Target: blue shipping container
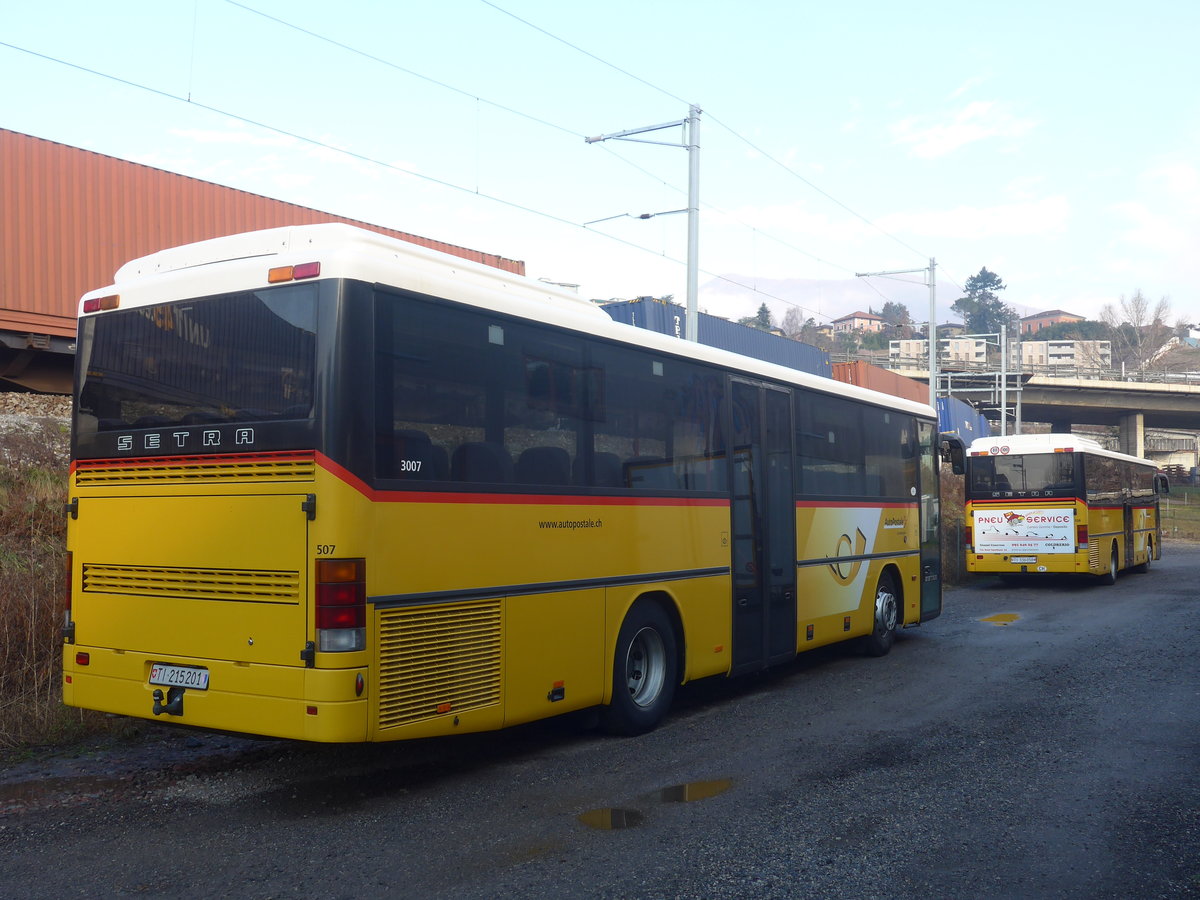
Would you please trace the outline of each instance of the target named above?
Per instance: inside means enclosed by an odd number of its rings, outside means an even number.
[[[951,397],[939,397],[937,401],[939,424],[939,430],[944,433],[955,433],[967,444],[977,438],[991,436],[990,422],[970,405],[961,400]]]
[[[698,343],[829,378],[833,375],[828,354],[819,348],[701,312],[698,316]],[[615,321],[682,338],[685,330],[686,311],[683,306],[650,298],[628,301],[620,301],[606,304],[602,307]]]

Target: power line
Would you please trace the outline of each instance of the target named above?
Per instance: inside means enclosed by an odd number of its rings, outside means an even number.
[[[708,118],[739,140],[804,184],[858,219],[915,254],[927,259],[928,255],[922,253],[848,206],[795,171],[755,144],[715,116],[706,108]],[[684,104],[688,102],[667,90],[632,73],[502,8],[489,0],[479,0],[484,4],[510,17],[532,29],[672,99]]]
[[[588,229],[584,226],[556,215],[412,170],[260,121],[163,90],[0,40],[0,46],[165,99],[227,117],[236,121],[364,162],[407,175],[447,188],[491,201],[516,210],[546,219],[555,223],[585,230],[613,242],[644,253],[657,256],[682,266],[683,261],[628,240],[609,234]],[[800,305],[763,291],[754,292],[805,309]],[[732,279],[705,271],[706,275],[736,284]]]

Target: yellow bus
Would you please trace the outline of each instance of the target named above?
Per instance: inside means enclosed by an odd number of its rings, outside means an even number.
[[[1092,440],[1068,433],[980,438],[970,444],[966,461],[965,541],[968,571],[1012,577],[1030,573],[1087,573],[1113,584],[1119,571],[1132,568],[1145,572],[1162,553],[1158,494],[1168,492],[1167,480],[1151,461],[1111,451]]]
[[[195,726],[315,741],[382,741],[482,731],[594,706],[614,733],[646,732],[665,716],[677,686],[693,679],[758,671],[818,646],[854,639],[871,655],[887,653],[897,628],[926,622],[941,613],[936,415],[926,406],[612,321],[599,307],[558,288],[347,226],[317,225],[243,234],[164,251],[122,266],[113,285],[81,299],[68,527],[71,577],[64,637],[64,699],[68,705]]]

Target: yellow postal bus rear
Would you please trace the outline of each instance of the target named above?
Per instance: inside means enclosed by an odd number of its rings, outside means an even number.
[[[816,646],[854,639],[875,655],[887,652],[898,628],[920,625],[940,614],[936,418],[925,406],[614,322],[594,305],[557,289],[345,226],[310,226],[246,234],[165,251],[124,266],[111,286],[81,300],[68,530],[72,592],[64,634],[64,698],[68,704],[165,722],[318,741],[394,740],[497,728],[594,706],[612,731],[634,734],[654,727],[668,711],[676,686],[694,678],[762,670]]]
[[[1150,461],[1107,450],[1093,440],[1068,433],[981,438],[971,443],[966,460],[966,539],[968,571],[1009,576],[1056,573],[1088,573],[1112,584],[1118,572],[1132,567],[1144,571],[1161,555],[1161,531],[1158,515],[1158,494],[1167,490],[1166,480]]]

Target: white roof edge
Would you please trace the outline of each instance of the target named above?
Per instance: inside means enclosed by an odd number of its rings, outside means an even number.
[[[826,393],[851,398],[896,411],[936,419],[936,411],[927,404],[857,386],[800,370],[615,321],[597,305],[574,293],[534,279],[345,223],[325,223],[282,227],[232,235],[166,249],[132,260],[118,269],[112,286],[132,285],[142,279],[223,262],[308,253],[386,255],[407,260],[417,276],[431,276],[431,283],[446,284],[442,276],[453,273],[457,294],[452,299],[501,312],[515,300],[548,304],[546,322],[576,331],[638,345],[659,352],[725,367]],[[85,298],[110,292],[111,287],[85,293]]]

